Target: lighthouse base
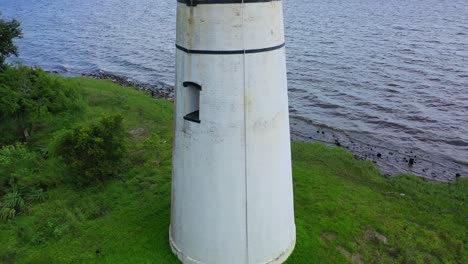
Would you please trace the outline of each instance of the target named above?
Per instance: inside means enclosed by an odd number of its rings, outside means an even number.
[[[181,249],[177,247],[177,246],[172,238],[171,229],[170,227],[169,230],[169,240],[172,252],[174,253],[183,264],[208,264],[201,261],[192,258],[183,253]],[[294,239],[288,247],[288,248],[281,252],[282,253],[275,258],[267,261],[263,263],[254,263],[257,264],[280,264],[286,261],[293,251],[295,247],[296,240]],[[251,263],[247,263],[245,264],[249,264]]]

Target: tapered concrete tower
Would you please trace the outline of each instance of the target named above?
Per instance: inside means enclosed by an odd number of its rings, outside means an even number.
[[[172,213],[170,232],[170,243],[174,252],[183,263],[238,264],[282,263],[291,253],[295,244],[295,231],[293,201],[287,88],[285,58],[282,1],[266,0],[178,0],[177,7],[176,98],[173,170]]]

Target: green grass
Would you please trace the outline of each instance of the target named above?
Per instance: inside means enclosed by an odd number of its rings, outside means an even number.
[[[85,78],[74,78],[67,81],[82,93],[84,99],[82,112],[64,113],[51,117],[42,132],[34,135],[31,144],[47,147],[56,132],[95,120],[105,113],[122,113],[128,131],[129,159],[127,171],[117,178],[106,183],[81,190],[68,183],[66,171],[60,162],[52,160],[44,166],[44,174],[50,174],[61,180],[48,190],[46,202],[29,203],[25,211],[12,220],[0,224],[0,263],[177,263],[177,259],[171,253],[168,242],[168,229],[170,218],[172,119],[173,104],[165,100],[156,100],[138,91],[121,87],[112,83]],[[296,248],[288,263],[468,263],[467,242],[467,231],[468,209],[465,203],[468,195],[468,182],[464,179],[452,184],[426,182],[413,176],[403,176],[390,179],[382,177],[371,162],[354,160],[349,152],[338,148],[332,148],[319,144],[296,143],[292,144],[297,240]]]

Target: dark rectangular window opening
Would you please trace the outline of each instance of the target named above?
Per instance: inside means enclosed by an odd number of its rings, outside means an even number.
[[[184,119],[190,121],[194,122],[199,123],[201,122],[199,118],[199,110],[196,111],[191,113],[190,113],[184,116]]]
[[[184,117],[185,120],[200,123],[200,93],[202,88],[199,84],[192,82],[184,82],[183,85],[186,88],[184,92],[184,112],[186,113]]]

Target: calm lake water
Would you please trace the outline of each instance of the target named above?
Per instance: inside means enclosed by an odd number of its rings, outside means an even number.
[[[291,115],[302,120],[310,120],[314,125],[331,127],[343,133],[358,135],[363,141],[395,151],[403,150],[421,153],[429,163],[433,158],[450,174],[468,172],[468,0],[419,0],[415,1],[393,0],[284,0],[287,46]],[[158,1],[138,0],[0,0],[0,9],[4,17],[19,19],[22,23],[25,37],[17,42],[21,52],[20,61],[30,65],[39,65],[47,70],[68,74],[90,73],[101,70],[128,77],[146,83],[164,82],[170,85],[174,82],[175,0]]]

